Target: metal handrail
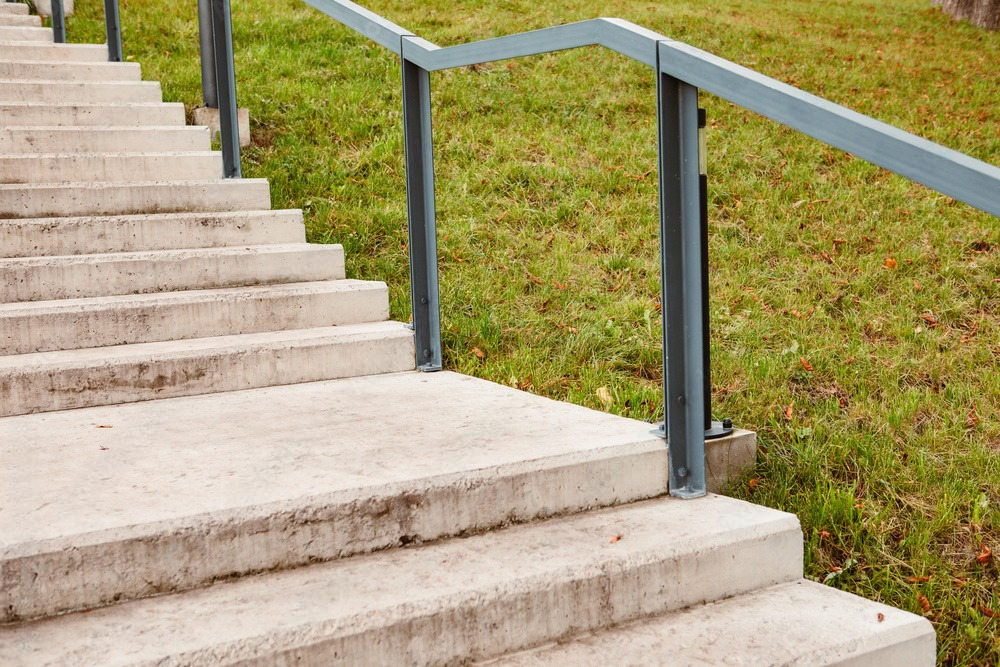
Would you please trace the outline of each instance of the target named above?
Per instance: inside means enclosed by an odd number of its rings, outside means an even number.
[[[707,249],[701,247],[700,182],[698,170],[698,92],[699,88],[987,212],[1000,218],[1000,168],[931,142],[632,23],[617,18],[602,18],[442,48],[348,0],[303,0],[315,8],[399,55],[402,61],[408,221],[410,234],[411,290],[418,367],[424,370],[441,369],[440,317],[438,293],[429,72],[588,46],[600,45],[652,67],[656,74],[659,186],[661,230],[662,309],[664,321],[665,432],[669,453],[669,486],[673,495],[688,498],[705,495],[705,416],[710,395],[708,375],[707,287],[701,283],[707,268]]]

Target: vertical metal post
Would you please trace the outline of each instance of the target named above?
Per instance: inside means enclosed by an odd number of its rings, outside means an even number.
[[[212,8],[212,28],[214,45],[215,71],[218,93],[219,115],[223,162],[223,174],[225,178],[241,178],[240,149],[238,130],[238,110],[236,96],[230,4],[229,0],[211,0]]]
[[[203,98],[203,105],[208,108],[218,108],[218,93],[216,80],[215,49],[212,24],[212,5],[211,0],[198,0],[199,35],[200,39],[201,74]]]
[[[66,43],[66,38],[65,15],[64,11],[63,0],[51,0],[51,18],[53,34],[53,39],[54,43]]]
[[[108,49],[108,58],[109,62],[123,62],[120,22],[120,16],[118,0],[104,0],[107,45]]]
[[[704,422],[705,387],[702,322],[702,266],[706,259],[701,253],[698,141],[698,92],[696,88],[661,72],[657,66],[657,118],[659,149],[659,185],[660,197],[662,296],[665,392],[664,397],[669,463],[669,485],[671,495],[692,499],[706,494]]]
[[[434,371],[442,369],[441,329],[439,297],[431,110],[429,73],[406,58],[408,38],[404,36],[401,41],[403,117],[406,169],[406,181],[412,310],[416,350],[416,367],[423,371]]]

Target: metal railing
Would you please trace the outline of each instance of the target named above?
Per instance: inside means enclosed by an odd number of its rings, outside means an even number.
[[[240,152],[232,38],[230,0],[199,0],[199,17],[204,103],[206,107],[217,108],[219,112],[220,134],[223,162],[223,176],[227,178],[241,178]],[[118,0],[104,0],[104,9],[109,62],[122,62],[121,24]],[[66,43],[65,14],[62,0],[51,0],[53,36],[55,43]]]
[[[656,114],[657,118],[665,425],[669,458],[670,494],[688,499],[706,494],[705,439],[710,420],[710,397],[707,304],[707,230],[702,207],[703,182],[699,170],[699,88],[1000,218],[1000,169],[855,112],[622,19],[602,18],[444,48],[429,42],[349,0],[303,0],[317,9],[400,56],[401,64],[412,309],[418,368],[431,372],[442,367],[430,81],[430,72],[587,46],[600,45],[652,67],[656,77]],[[232,82],[232,47],[228,0],[201,0],[213,3],[213,24],[216,83],[227,80],[232,115],[223,110],[220,116],[233,119],[228,140],[235,152],[238,171],[238,140],[235,127],[235,88]],[[230,63],[228,72],[218,64],[220,59]],[[223,148],[226,152],[227,135],[223,132]]]

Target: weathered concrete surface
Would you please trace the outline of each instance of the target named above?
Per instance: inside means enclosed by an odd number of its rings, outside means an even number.
[[[122,152],[211,151],[211,142],[207,128],[176,126],[92,126],[88,127],[32,126],[10,127],[0,127],[0,153],[89,153]]]
[[[397,322],[373,323],[171,341],[8,356],[0,357],[0,416],[6,416],[195,395],[408,370],[415,367],[412,330]]]
[[[107,62],[108,52],[106,45],[76,44],[60,44],[32,41],[0,40],[0,59],[8,60],[25,59],[32,61],[49,60],[55,60],[65,62]]]
[[[561,513],[655,497],[668,492],[666,442],[651,434],[648,424],[542,398],[473,378],[444,373],[376,376],[110,407],[0,419],[0,456],[18,465],[0,469],[0,526],[5,590],[14,616],[30,617],[195,586],[230,574],[284,568]],[[713,450],[731,446],[724,438],[707,444]]]
[[[27,15],[29,12],[28,5],[21,3],[0,3],[0,15],[8,14],[19,15]]]
[[[274,244],[261,246],[170,250],[86,255],[0,259],[0,303],[53,300],[185,290],[340,279],[345,277],[343,248],[339,245],[296,244],[280,245]]]
[[[801,578],[801,534],[796,517],[717,495],[692,502],[666,498],[525,525],[463,539],[455,539],[411,549],[399,549],[218,585],[177,596],[165,596],[0,631],[0,662],[39,664],[235,664],[439,664],[494,656],[550,640]]]
[[[141,81],[141,70],[138,63],[89,62],[72,62],[32,61],[20,58],[16,60],[10,59],[0,59],[0,80],[31,80],[35,79],[51,81]]]
[[[13,27],[17,26],[24,27],[41,27],[41,20],[40,16],[34,15],[29,15],[14,13],[0,13],[0,26],[9,27]]]
[[[98,181],[120,182],[127,181],[177,181],[206,180],[223,177],[222,158],[221,153],[210,151],[190,152],[175,151],[159,153],[152,152],[128,153],[58,153],[30,154],[16,153],[0,154],[0,182],[5,184]]]
[[[33,104],[29,103],[0,101],[0,117],[4,117],[4,126],[28,126],[51,125],[76,126],[121,126],[125,125],[144,126],[185,125],[185,113],[182,103],[126,103],[104,104],[97,103]]]
[[[262,210],[270,208],[270,190],[266,179],[248,179],[244,178],[203,181],[143,182],[103,182],[40,184],[0,184],[0,218],[32,218],[74,216],[149,214],[156,213]]]
[[[210,130],[211,135],[214,139],[219,140],[220,126],[219,110],[215,108],[199,107],[193,110],[193,124],[196,126],[203,126]],[[241,147],[250,145],[251,139],[249,110],[245,108],[239,108],[237,114],[237,129]]]
[[[204,212],[82,217],[38,218],[0,220],[0,247],[8,258],[110,253],[200,248],[249,246],[302,243],[306,241],[301,211],[297,209],[280,210]]]
[[[8,80],[0,81],[0,98],[3,102],[54,103],[153,103],[163,101],[159,82],[143,81],[90,81],[80,82],[36,80]]]
[[[33,0],[37,12],[42,15],[47,16],[51,16],[51,0]],[[74,11],[74,0],[63,0],[63,11],[66,16],[72,15]]]
[[[0,41],[20,41],[43,42],[53,43],[53,33],[50,28],[32,27],[0,27]]]
[[[389,314],[388,291],[385,283],[350,280],[327,281],[185,291],[26,303],[0,304],[0,355],[4,355],[110,346],[160,341],[354,324],[387,320]]]
[[[494,667],[539,667],[549,665],[593,667],[620,665],[678,667],[710,665],[836,665],[846,667],[932,667],[935,663],[936,644],[933,626],[921,617],[811,582],[799,581],[640,621],[478,664]]]

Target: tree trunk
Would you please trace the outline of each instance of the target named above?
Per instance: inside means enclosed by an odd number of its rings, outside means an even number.
[[[1000,29],[1000,0],[932,0],[933,4],[941,4],[943,10],[958,19],[965,19],[978,26],[994,30]]]

